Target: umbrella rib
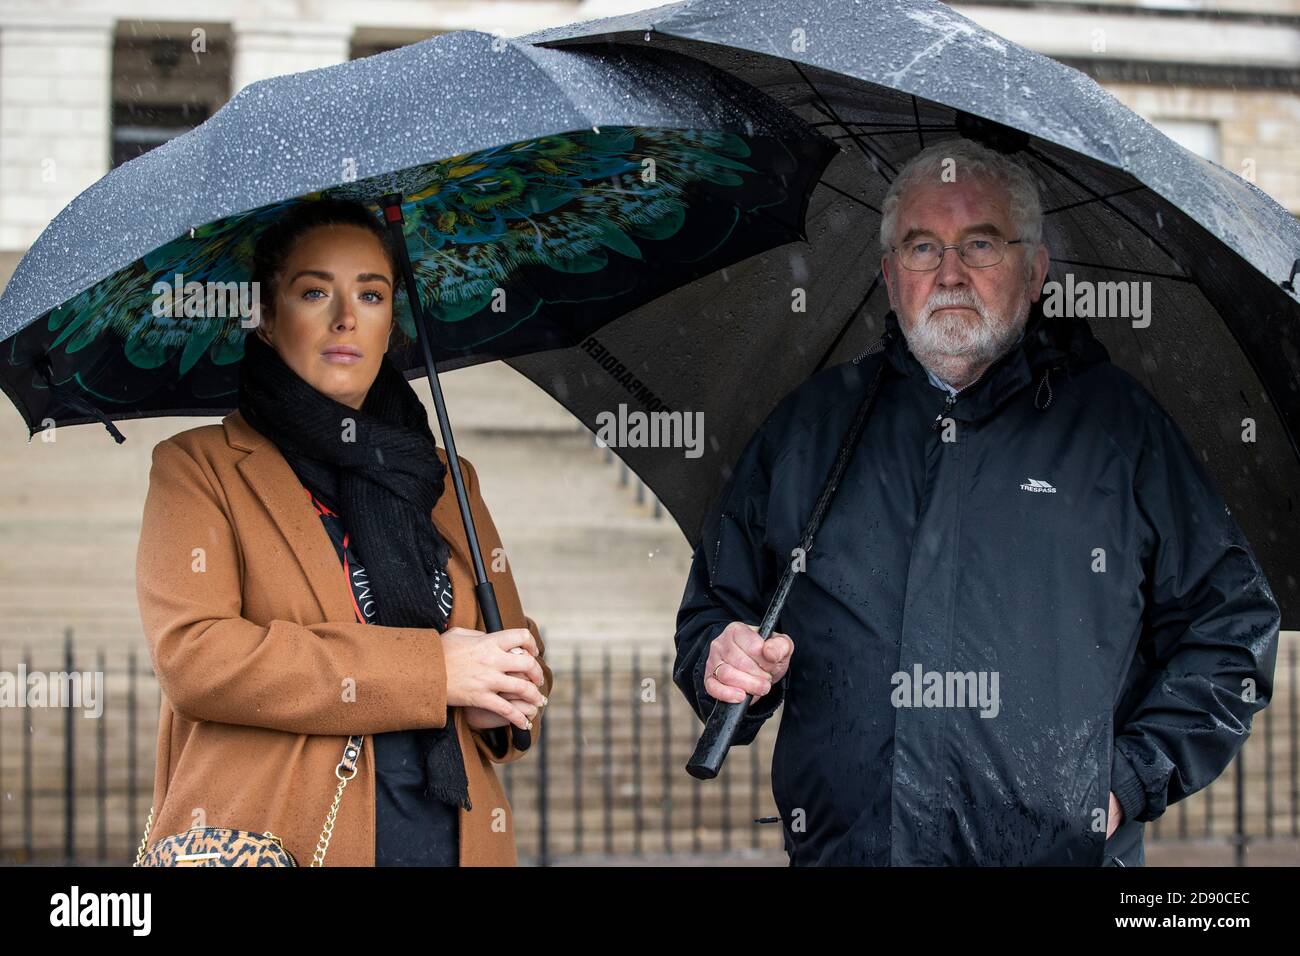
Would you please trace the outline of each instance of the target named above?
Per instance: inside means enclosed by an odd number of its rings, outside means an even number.
[[[1104,201],[1117,196],[1148,189],[1143,183],[1101,196],[1095,196],[1043,211],[1043,215],[1050,215],[1099,201]]]
[[[897,173],[894,167],[881,155],[871,148],[862,138],[865,134],[850,130],[842,123],[832,125],[839,125],[846,132],[838,136],[828,137],[834,140],[845,138],[850,138],[868,158],[872,160],[871,164],[874,171],[880,174],[888,184],[892,182],[889,176],[877,166],[877,161],[889,167],[891,172]],[[833,111],[814,102],[812,106],[824,115],[834,115]]]
[[[64,382],[56,382],[53,377],[50,358],[46,353],[37,356],[34,363],[37,370],[45,381],[50,392],[68,407],[84,414],[101,422],[119,445],[127,440],[104,411],[81,396]]]
[[[830,126],[870,127],[872,128],[881,127],[898,128],[898,122],[883,122],[853,121],[846,123],[834,120],[826,120],[807,124],[814,128]],[[945,125],[922,125],[921,129],[933,131],[954,130],[956,126],[951,124]],[[909,126],[900,128],[899,131],[912,132],[916,127]]]
[[[831,356],[838,347],[849,329],[878,286],[882,275],[881,271],[877,270],[875,278],[860,301],[841,328],[830,345],[823,354],[816,367],[817,372],[822,370]]]
[[[925,144],[924,137],[919,117],[919,110],[916,96],[912,94],[911,99],[914,117],[915,126],[919,143],[919,149],[925,149]]]
[[[1130,327],[1129,331],[1139,356],[1139,366],[1141,370],[1141,380],[1158,402],[1161,401],[1158,387],[1150,366],[1147,361],[1147,355],[1135,328]],[[1092,252],[1098,252],[1098,242],[1090,237],[1088,244]],[[1076,264],[1073,260],[1058,260],[1068,264]],[[1138,274],[1144,274],[1137,270],[1125,270]],[[1103,265],[1099,267],[1105,269],[1109,267]],[[1168,277],[1177,279],[1181,277]],[[1088,263],[1077,263],[1084,265]]]
[[[876,130],[869,132],[860,132],[856,135],[867,137],[898,135],[904,134],[909,135],[916,133],[915,127],[903,127],[901,128]],[[833,140],[838,140],[848,138],[855,134],[850,133],[846,134],[842,133],[827,137]],[[825,125],[835,126],[835,123],[829,123]],[[955,127],[947,128],[948,129],[955,129]],[[944,128],[934,128],[937,129],[946,129]]]
[[[1099,200],[1147,238],[1172,262],[1181,268],[1181,265],[1165,246],[1152,236],[1130,217],[1111,203],[1108,197],[1102,196],[1059,165],[1053,159],[1028,144],[1026,151],[1060,175],[1092,195],[1094,199]],[[1134,274],[1148,275],[1192,283],[1200,290],[1199,283],[1190,277],[1148,272],[1130,268],[1121,270]],[[1145,353],[1135,329],[1131,329],[1135,345],[1143,359],[1142,366],[1145,372],[1147,366]],[[1146,377],[1152,394],[1159,401],[1159,395],[1153,374],[1147,373]],[[1115,268],[1098,264],[1097,268],[1110,269]],[[1073,263],[1066,260],[1057,260],[1071,264],[1087,264],[1081,263]]]
[[[710,307],[715,300],[725,293],[726,289],[722,288],[704,302],[696,311],[708,312]],[[808,223],[816,222],[830,207],[828,206],[820,212],[810,214],[807,219]],[[714,274],[721,274],[727,268],[732,268],[729,266]],[[724,278],[724,283],[730,282],[730,279]],[[736,263],[737,267],[743,263]],[[828,185],[823,182],[821,185]],[[808,241],[806,238],[804,241]]]
[[[1275,409],[1279,410],[1284,406],[1274,396],[1264,375],[1260,372],[1253,354],[1245,348],[1235,329],[1229,324],[1228,329],[1245,356],[1252,370],[1263,385],[1269,401],[1273,403]],[[1029,145],[1026,150],[1046,165],[1095,196],[1096,192],[1059,167],[1054,161]],[[1162,244],[1120,210],[1107,202],[1105,204],[1152,242],[1172,261],[1181,266]],[[1166,278],[1179,279],[1190,282],[1205,296],[1205,292],[1194,278],[1179,276],[1166,276]],[[1151,386],[1152,393],[1159,401],[1159,395],[1155,385],[1155,376],[1147,372],[1146,377]],[[1132,329],[1134,341],[1141,355],[1145,359],[1145,353],[1135,329]],[[1283,429],[1294,450],[1300,451],[1289,429]],[[1126,270],[1136,273],[1137,269]],[[1145,372],[1146,366],[1145,360],[1143,366]]]
[[[1188,276],[1156,272],[1137,269],[1129,266],[1118,266],[1084,261],[1053,258],[1052,262],[1100,269],[1127,273],[1196,284],[1195,280]]]
[[[851,131],[825,99],[819,90],[810,81],[797,62],[793,60],[788,60],[804,82],[809,87],[817,101],[812,105],[825,115],[829,116],[832,120],[853,137],[855,143],[864,154],[884,164],[893,173],[897,173],[894,167],[884,157],[877,154],[867,144],[863,142],[859,135]],[[881,171],[874,161],[871,167],[890,183],[890,178]]]
[[[818,184],[837,193],[881,216],[882,214],[881,210],[871,205],[863,200],[840,188],[831,184],[824,179]]]
[[[1086,191],[1113,211],[1152,242],[1169,260],[1181,268],[1181,264],[1163,244],[1129,216],[1110,202],[1108,198],[1103,196],[1062,167],[1049,156],[1029,144],[1026,151],[1060,175]]]

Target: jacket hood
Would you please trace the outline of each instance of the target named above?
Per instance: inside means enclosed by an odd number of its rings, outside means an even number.
[[[1094,335],[1085,319],[1074,317],[1049,317],[1044,314],[1042,296],[1031,305],[1022,339],[998,359],[974,382],[959,391],[950,412],[957,419],[974,421],[991,413],[1012,395],[1031,383],[1036,383],[1035,406],[1044,411],[1051,403],[1051,378],[1056,375],[1072,376],[1078,369],[1110,359],[1108,351]],[[885,316],[885,330],[880,341],[890,364],[901,374],[913,377],[931,387],[925,369],[909,349],[896,314],[892,309]]]

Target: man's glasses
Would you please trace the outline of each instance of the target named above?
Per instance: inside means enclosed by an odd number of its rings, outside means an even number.
[[[932,239],[920,238],[892,248],[898,254],[902,266],[910,271],[924,272],[938,270],[947,249],[956,249],[963,262],[970,268],[986,268],[997,265],[1004,260],[1007,245],[1022,243],[1023,239],[1006,240],[1000,237],[987,235],[978,235],[967,238],[959,244],[941,245]]]

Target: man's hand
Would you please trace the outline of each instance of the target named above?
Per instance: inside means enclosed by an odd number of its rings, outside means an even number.
[[[775,632],[765,641],[754,627],[740,622],[731,622],[719,636],[712,641],[705,667],[705,691],[716,700],[727,702],[742,702],[747,694],[757,699],[769,692],[773,684],[786,674],[794,644],[788,635]]]
[[[1109,808],[1106,838],[1108,841],[1122,821],[1123,813],[1121,805],[1113,792],[1110,792],[1109,799]]]

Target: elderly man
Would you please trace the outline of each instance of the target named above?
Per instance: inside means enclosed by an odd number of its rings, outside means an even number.
[[[792,864],[938,865],[1143,864],[1142,826],[1215,779],[1236,754],[1271,692],[1280,612],[1254,555],[1179,429],[1137,381],[1115,366],[1083,320],[1046,318],[1038,301],[1049,264],[1036,181],[1019,162],[960,138],[923,149],[900,173],[884,201],[880,237],[890,306],[881,348],[816,375],[784,399],[750,441],[706,521],[677,620],[675,680],[702,719],[720,702],[756,697],[736,740],[748,744],[779,705],[784,704],[773,762],[773,790]],[[799,552],[800,535],[864,391],[883,362],[877,401],[810,554]],[[799,573],[771,638],[764,643],[755,630],[787,560]]]

